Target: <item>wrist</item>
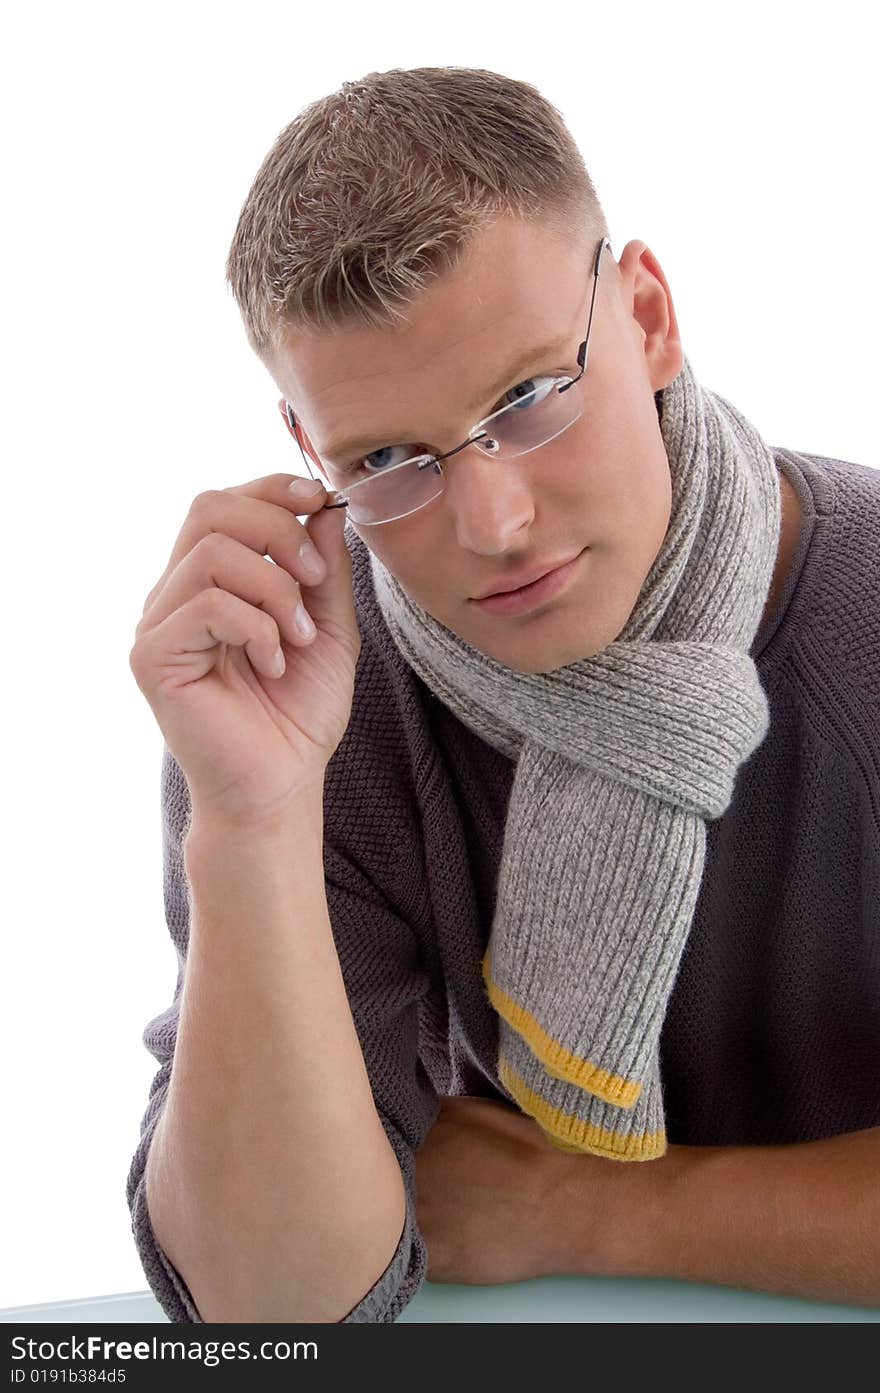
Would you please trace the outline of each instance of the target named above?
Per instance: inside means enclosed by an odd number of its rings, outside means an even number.
[[[312,856],[323,851],[324,786],[322,782],[302,789],[294,800],[286,803],[284,810],[271,815],[252,815],[236,817],[194,806],[184,841],[184,858],[188,872],[206,859],[216,861],[218,856],[249,857],[255,859],[282,854],[286,857],[297,852]]]
[[[639,1277],[657,1275],[663,1264],[662,1256],[670,1240],[670,1225],[684,1185],[687,1166],[697,1148],[670,1145],[663,1157],[649,1161],[618,1161],[590,1154],[576,1155],[559,1152],[557,1177],[553,1192],[553,1227],[559,1238],[560,1274]]]

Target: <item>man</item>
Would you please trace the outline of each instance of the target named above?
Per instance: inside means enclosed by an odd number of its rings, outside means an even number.
[[[876,822],[880,477],[861,467],[768,448],[738,409],[699,386],[683,351],[670,290],[654,252],[632,239],[615,260],[595,193],[558,118],[532,88],[492,73],[430,69],[374,75],[313,106],[276,141],[242,212],[228,267],[250,339],[282,392],[278,407],[310,466],[344,506],[363,649],[350,727],[326,773],[324,858],[329,918],[374,1100],[406,1185],[407,1215],[392,1258],[345,1320],[394,1320],[425,1279],[490,1284],[560,1271],[673,1276],[824,1299],[880,1304],[880,969],[880,840]],[[417,246],[449,246],[431,219],[440,207],[467,232],[457,254],[427,274]],[[181,773],[166,759],[166,804],[186,803]],[[162,1278],[155,1287],[180,1320],[194,1315]],[[534,203],[516,204],[530,169]],[[502,199],[493,183],[516,158]],[[353,166],[371,171],[363,187],[349,182]]]

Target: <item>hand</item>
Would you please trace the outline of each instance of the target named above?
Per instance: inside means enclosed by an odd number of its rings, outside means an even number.
[[[440,1114],[415,1156],[418,1224],[429,1248],[428,1280],[435,1282],[487,1285],[519,1281],[559,1272],[559,1233],[554,1217],[562,1212],[560,1189],[572,1159],[605,1167],[615,1164],[596,1157],[572,1157],[552,1146],[536,1122],[501,1101],[469,1097],[442,1097]]]
[[[356,665],[360,648],[351,581],[352,564],[344,536],[344,509],[321,511],[328,495],[323,487],[311,496],[288,491],[293,475],[277,473],[234,488],[207,491],[194,499],[162,577],[147,597],[129,660],[138,685],[150,703],[170,749],[186,775],[194,812],[247,828],[280,819],[304,787],[318,785],[350,719]],[[300,634],[293,621],[308,586],[308,608],[318,631],[311,639]],[[300,547],[309,537],[323,559],[322,571],[310,574],[299,557]],[[280,645],[287,661],[283,676],[276,675],[271,660]],[[314,514],[307,529],[297,515]]]

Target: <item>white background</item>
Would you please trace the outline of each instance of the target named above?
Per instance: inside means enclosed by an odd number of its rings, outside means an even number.
[[[163,917],[159,787],[162,735],[127,665],[144,599],[162,571],[193,496],[276,471],[303,472],[276,408],[277,389],[249,348],[223,270],[241,204],[273,139],[305,103],[370,70],[428,65],[487,67],[534,83],[562,111],[582,150],[610,223],[614,256],[634,236],[649,243],[669,281],[685,349],[700,380],[738,405],[771,443],[877,466],[876,80],[870,6],[783,4],[577,4],[309,5],[254,3],[20,5],[2,34],[3,438],[4,940],[0,1026],[4,1076],[0,1307],[147,1289],[130,1231],[124,1186],[156,1064],[140,1041],[144,1024],[172,1001],[176,962]]]

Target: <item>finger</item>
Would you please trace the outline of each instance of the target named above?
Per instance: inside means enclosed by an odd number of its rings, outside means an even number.
[[[163,625],[170,615],[186,608],[197,595],[214,589],[231,594],[272,616],[282,637],[290,644],[302,646],[314,638],[314,627],[307,616],[304,622],[299,613],[305,608],[300,585],[283,566],[273,564],[241,542],[221,532],[214,532],[200,540],[174,571],[138,626],[137,636]]]
[[[301,554],[304,543],[311,540],[308,531],[295,515],[296,502],[266,500],[228,490],[211,490],[197,496],[181,529],[163,576],[147,597],[140,624],[160,622],[177,604],[162,603],[162,595],[170,579],[204,539],[217,534],[225,535],[248,547],[259,556],[268,556],[301,584],[313,586],[326,576],[326,562],[316,570],[312,569]],[[200,591],[207,582],[205,570],[189,567],[190,594]],[[286,486],[276,492],[279,500],[286,491]]]
[[[310,497],[290,492],[289,484],[304,477],[291,474],[273,474],[222,490],[207,490],[196,496],[191,505],[186,520],[178,535],[162,575],[147,595],[142,612],[143,616],[151,607],[157,594],[183,558],[211,525],[210,517],[219,513],[212,504],[214,499],[227,495],[245,498],[282,508],[295,519],[298,513],[309,514],[323,507],[328,496],[323,486]]]
[[[215,664],[225,645],[243,648],[255,669],[268,677],[275,678],[282,675],[274,657],[281,645],[281,636],[274,618],[230,592],[210,586],[189,600],[155,627],[143,633],[129,655],[130,666],[145,695],[160,696],[162,689],[186,685],[205,676]]]

